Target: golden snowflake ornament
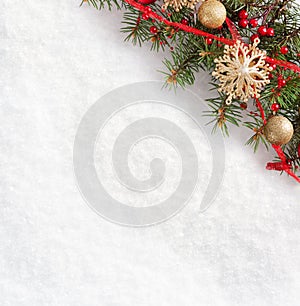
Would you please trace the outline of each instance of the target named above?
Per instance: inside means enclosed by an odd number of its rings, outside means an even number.
[[[256,39],[252,45],[247,45],[239,40],[232,46],[225,46],[224,55],[216,59],[215,58],[216,67],[212,75],[220,81],[219,91],[227,94],[226,104],[231,104],[233,97],[247,102],[249,98],[260,97],[260,92],[262,88],[270,82],[269,77],[269,72],[273,69],[265,62],[266,56],[266,52],[256,48],[259,43],[259,39]]]
[[[162,7],[163,9],[167,9],[169,6],[173,8],[176,12],[179,12],[183,7],[187,7],[188,8],[193,9],[198,2],[200,2],[200,0],[164,0],[164,4]]]

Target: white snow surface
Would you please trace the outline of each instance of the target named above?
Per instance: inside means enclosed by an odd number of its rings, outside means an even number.
[[[142,228],[125,227],[109,222],[90,209],[80,194],[74,177],[72,159],[74,139],[79,122],[86,111],[99,97],[120,86],[139,81],[162,80],[162,76],[157,70],[162,68],[163,54],[149,53],[148,46],[141,48],[123,42],[124,35],[119,32],[121,12],[98,11],[86,5],[79,7],[79,1],[33,0],[20,1],[2,0],[0,15],[0,105],[0,306],[148,306],[153,305],[248,306],[299,306],[300,295],[300,187],[285,175],[265,170],[265,164],[273,158],[273,152],[266,152],[263,147],[256,155],[244,144],[251,133],[243,129],[232,129],[231,137],[226,139],[226,167],[224,181],[213,205],[202,214],[197,211],[197,197],[193,198],[187,206],[174,217],[158,225]],[[209,79],[199,78],[192,90],[196,92]]]

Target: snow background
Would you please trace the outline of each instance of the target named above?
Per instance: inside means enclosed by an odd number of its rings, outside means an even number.
[[[162,68],[161,56],[122,42],[124,36],[119,31],[120,12],[99,12],[87,6],[79,8],[79,2],[51,0],[14,2],[3,0],[0,13],[0,104],[0,147],[0,306],[33,306],[60,305],[64,306],[161,305],[260,305],[293,306],[299,305],[300,291],[300,225],[299,186],[286,176],[264,170],[265,163],[274,155],[263,150],[254,155],[250,148],[243,146],[250,132],[243,130],[232,130],[232,137],[226,140],[226,171],[223,185],[213,205],[203,214],[195,213],[197,204],[195,200],[173,218],[162,224],[145,228],[122,227],[107,221],[97,215],[85,204],[76,185],[73,173],[72,150],[76,130],[83,114],[99,97],[119,86],[139,81],[161,80],[162,75],[155,70]],[[202,85],[200,79],[193,90]]]

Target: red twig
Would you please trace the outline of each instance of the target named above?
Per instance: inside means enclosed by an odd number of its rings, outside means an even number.
[[[263,121],[264,125],[266,125],[267,121],[265,117],[265,114],[262,106],[261,103],[257,97],[255,97],[257,108],[259,109],[261,116],[261,117]]]
[[[277,153],[282,162],[282,163],[285,167],[284,171],[289,175],[295,179],[298,183],[300,183],[300,179],[290,168],[287,162],[286,157],[281,147],[281,146],[276,145],[272,145],[272,146]]]

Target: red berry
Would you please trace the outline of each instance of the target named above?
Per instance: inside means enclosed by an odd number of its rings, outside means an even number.
[[[267,27],[265,26],[260,26],[258,29],[258,34],[262,36],[265,36],[267,33]]]
[[[273,28],[268,28],[267,31],[267,36],[273,37],[275,34],[275,32]]]
[[[280,52],[285,55],[285,54],[289,53],[287,52],[289,51],[287,46],[284,46],[280,48]]]
[[[240,107],[243,109],[247,109],[247,103],[243,102],[240,104]]]
[[[270,64],[269,67],[273,69],[271,70],[275,70],[277,67],[277,65],[273,63],[274,64]]]
[[[249,22],[252,28],[253,27],[254,28],[258,26],[258,21],[255,17],[253,20],[252,18]]]
[[[148,14],[144,13],[143,12],[142,17],[144,20],[148,20],[150,17]]]
[[[248,14],[246,10],[241,10],[238,15],[240,19],[247,19],[248,18]]]
[[[245,28],[246,28],[248,24],[248,20],[246,19],[240,19],[238,24],[239,24],[240,27]]]
[[[158,30],[156,26],[152,26],[150,27],[150,31],[152,34],[156,34],[158,31]]]
[[[277,103],[273,103],[271,106],[271,110],[276,112],[280,109],[280,105]]]
[[[279,77],[277,83],[278,87],[277,85],[278,89],[280,89],[284,86],[286,85],[286,81],[280,78]]]
[[[213,39],[211,38],[206,38],[205,40],[207,45],[211,45],[213,43]]]
[[[273,79],[273,74],[271,73],[269,73],[268,77],[269,79]]]
[[[188,20],[184,18],[181,20],[182,25],[183,24],[184,25],[188,25]]]
[[[147,14],[148,13],[151,13],[152,11],[151,7],[149,6],[147,6],[145,10]]]
[[[255,39],[259,38],[259,35],[257,34],[253,34],[250,38],[251,42],[254,43]]]

